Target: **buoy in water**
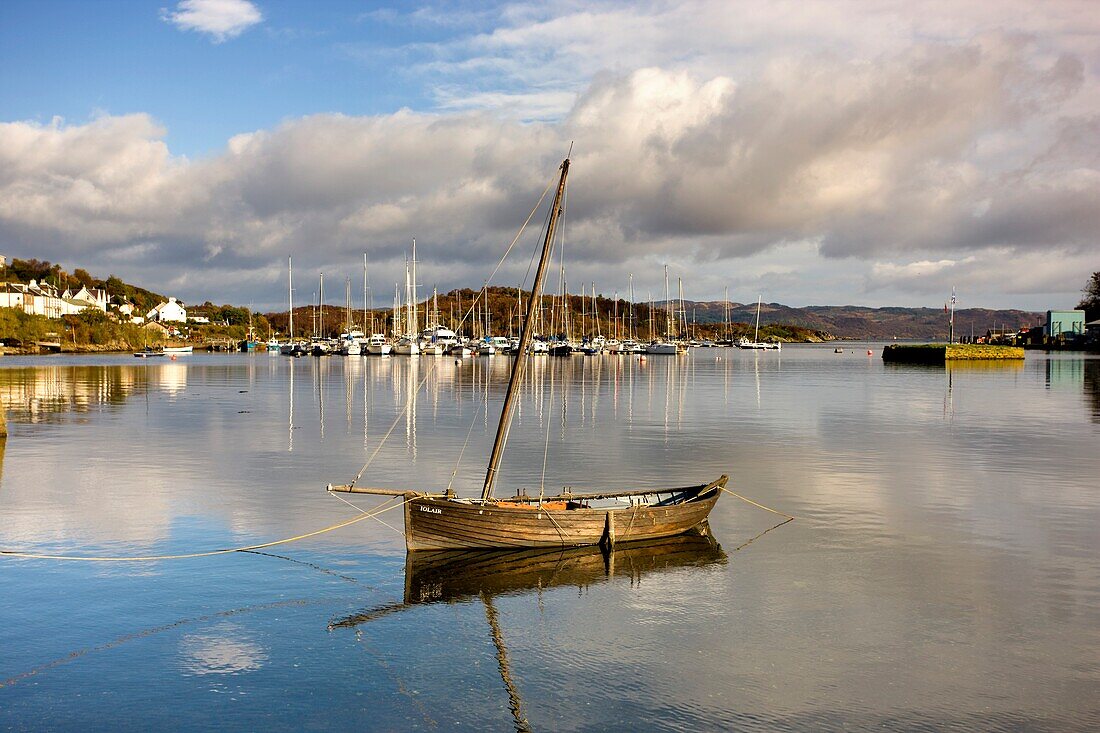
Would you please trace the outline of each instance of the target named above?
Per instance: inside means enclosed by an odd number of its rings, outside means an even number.
[[[867,355],[872,355],[872,350],[868,349],[867,351]]]

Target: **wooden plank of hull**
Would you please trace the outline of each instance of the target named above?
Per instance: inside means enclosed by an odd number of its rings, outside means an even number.
[[[606,533],[610,514],[615,542],[655,539],[679,534],[704,521],[718,499],[719,493],[715,490],[711,497],[665,506],[640,505],[611,508],[585,508],[556,510],[510,507],[487,504],[458,502],[436,497],[411,498],[405,505],[406,544],[409,551],[475,548],[517,548],[598,545]],[[704,494],[724,480],[701,488]]]

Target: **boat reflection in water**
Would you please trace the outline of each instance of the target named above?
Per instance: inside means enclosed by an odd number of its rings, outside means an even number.
[[[503,685],[507,693],[515,730],[521,732],[531,731],[520,690],[515,683],[494,597],[538,592],[555,587],[583,587],[627,577],[633,583],[643,576],[671,570],[720,564],[727,562],[727,555],[710,535],[708,523],[703,522],[685,534],[648,541],[622,542],[607,550],[594,546],[505,550],[448,550],[408,552],[406,556],[404,601],[374,608],[333,621],[328,629],[351,628],[415,606],[439,603],[460,603],[479,598],[482,602]]]
[[[404,602],[384,605],[333,621],[330,629],[353,627],[400,610],[421,604],[461,602],[480,596],[513,595],[556,587],[583,587],[620,578],[636,581],[642,576],[682,568],[700,567],[727,563],[727,554],[710,534],[709,525],[703,522],[687,533],[657,540],[617,543],[610,552],[594,546],[508,550],[451,550],[410,552],[406,554]]]

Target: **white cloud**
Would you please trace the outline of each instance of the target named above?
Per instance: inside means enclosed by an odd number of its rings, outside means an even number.
[[[174,12],[163,11],[162,16],[181,30],[191,30],[210,35],[216,44],[238,36],[246,30],[262,21],[263,17],[259,9],[249,0],[180,0]]]

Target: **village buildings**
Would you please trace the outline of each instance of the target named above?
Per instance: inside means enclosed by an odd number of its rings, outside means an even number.
[[[179,301],[174,297],[170,297],[167,302],[161,303],[156,306],[147,313],[145,317],[147,321],[164,323],[168,322],[187,323],[187,314],[183,303]]]
[[[31,280],[30,283],[0,283],[0,307],[17,308],[28,314],[42,315],[52,318],[79,313],[89,308],[107,312],[108,294],[104,289],[82,287],[75,291],[69,289],[61,290],[47,283]]]

